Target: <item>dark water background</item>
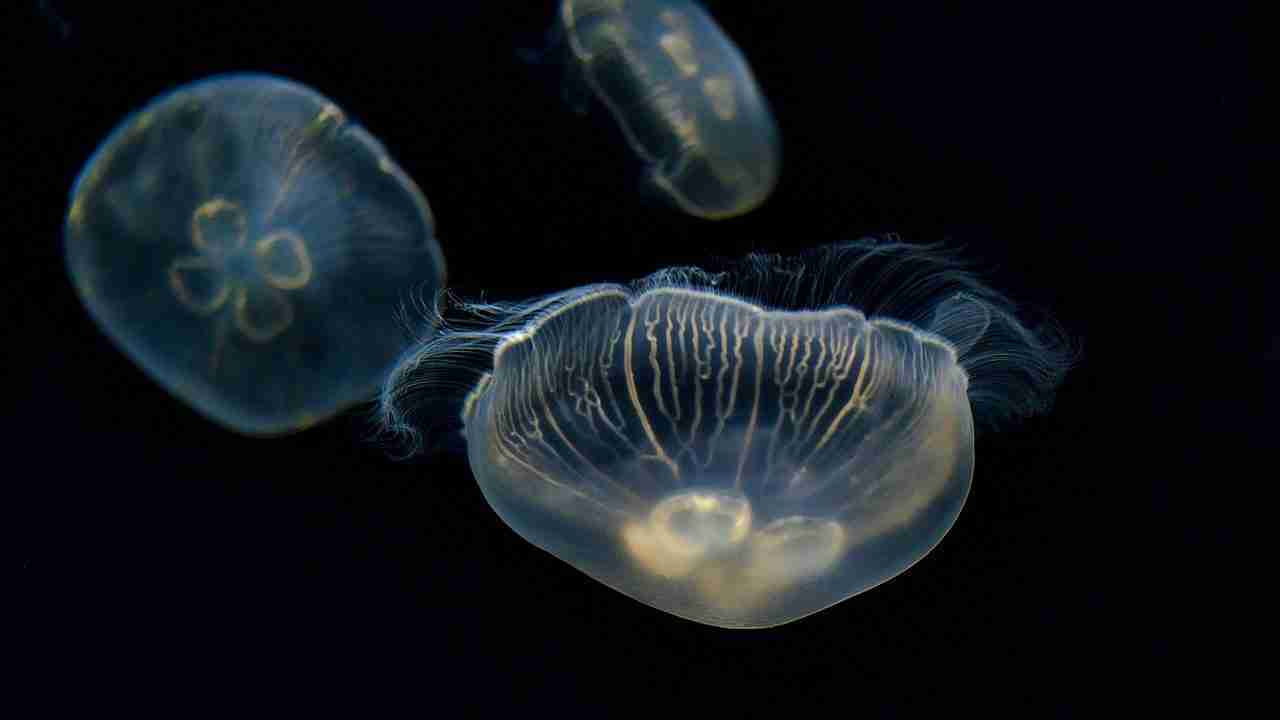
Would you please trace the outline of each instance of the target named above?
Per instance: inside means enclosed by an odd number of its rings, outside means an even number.
[[[708,702],[725,714],[853,716],[1021,707],[1034,717],[1181,702],[1217,663],[1189,648],[1224,631],[1200,602],[1236,583],[1221,560],[1235,533],[1222,506],[1248,501],[1245,449],[1269,432],[1253,414],[1275,397],[1276,381],[1255,374],[1262,361],[1276,368],[1274,265],[1261,260],[1276,234],[1264,230],[1260,190],[1248,179],[1277,157],[1249,134],[1263,73],[1244,32],[1251,19],[1226,7],[1121,9],[1111,5],[711,2],[711,11],[746,54],[775,111],[785,144],[782,183],[766,206],[742,218],[712,224],[660,207],[637,193],[634,169],[607,117],[568,113],[551,78],[518,61],[516,49],[540,44],[553,2],[411,3],[42,3],[20,6],[6,85],[6,233],[3,342],[12,430],[6,473],[19,529],[13,586],[22,598],[20,660],[40,698],[185,712],[215,703],[292,713],[295,702],[369,704],[427,716],[473,710],[576,716],[650,703],[674,716]],[[66,279],[60,246],[67,191],[84,160],[127,113],[180,84],[225,71],[274,72],[318,89],[378,136],[429,197],[456,289],[511,299],[757,250],[782,252],[873,233],[963,244],[1009,295],[1051,311],[1085,347],[1051,414],[979,442],[974,494],[944,543],[901,578],[813,617],[769,632],[729,632],[690,623],[637,604],[522,541],[489,510],[461,457],[397,464],[359,439],[366,429],[355,414],[284,440],[253,441],[220,430],[173,400],[112,347],[81,308]]]

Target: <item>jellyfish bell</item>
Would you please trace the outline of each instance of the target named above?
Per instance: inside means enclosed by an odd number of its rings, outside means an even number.
[[[757,254],[716,273],[690,268],[669,269],[630,285],[596,285],[505,308],[485,327],[445,332],[409,355],[384,389],[382,405],[389,428],[420,429],[412,419],[431,385],[418,380],[446,365],[458,369],[461,347],[476,356],[491,347],[477,383],[460,404],[469,462],[487,501],[508,525],[527,540],[616,590],[661,610],[702,623],[733,628],[767,627],[796,620],[863,592],[905,571],[938,544],[959,515],[973,481],[975,429],[991,418],[1042,410],[1069,363],[1069,347],[1055,325],[1024,326],[1010,303],[938,248],[869,241],[822,248],[791,259]]]
[[[380,143],[329,100],[302,85],[272,76],[243,74],[214,77],[176,89],[127,118],[98,149],[75,182],[65,226],[65,252],[70,278],[97,325],[133,360],[168,391],[220,425],[250,435],[275,435],[303,429],[371,396],[409,340],[394,312],[405,295],[415,292],[434,293],[443,283],[445,268],[429,206],[412,180],[394,163]]]
[[[781,167],[780,136],[767,102],[743,55],[704,9],[690,0],[563,0],[543,52],[521,55],[561,67],[561,98],[579,114],[585,114],[592,99],[604,106],[636,157],[645,166],[643,187],[689,214],[708,219],[723,219],[747,213],[765,201],[775,187]]]

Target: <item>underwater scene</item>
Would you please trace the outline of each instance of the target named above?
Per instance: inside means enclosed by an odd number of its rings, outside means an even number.
[[[143,696],[107,678],[137,673],[191,701],[216,677],[226,702],[333,678],[394,684],[376,713],[613,715],[641,702],[678,716],[710,708],[747,717],[816,712],[911,717],[938,708],[1071,717],[1149,699],[1123,667],[1179,669],[1167,623],[1181,565],[1205,563],[1229,537],[1170,509],[1191,478],[1244,472],[1264,424],[1231,425],[1275,399],[1280,336],[1265,328],[1268,265],[1248,250],[1262,201],[1243,180],[1237,97],[1250,96],[1229,43],[1237,19],[1168,11],[1166,36],[1136,38],[1145,16],[1135,10],[868,3],[838,6],[674,0],[420,2],[124,5],[46,1],[24,4],[10,168],[19,170],[8,339],[22,506],[22,584],[43,633],[35,677],[90,672],[122,702]]]

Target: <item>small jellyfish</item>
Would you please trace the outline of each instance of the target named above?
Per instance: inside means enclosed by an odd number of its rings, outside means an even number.
[[[1071,361],[1069,344],[1057,324],[1021,321],[1008,300],[984,285],[950,250],[871,240],[824,247],[794,258],[755,254],[721,272],[674,267],[631,285],[586,286],[523,304],[459,304],[479,326],[452,325],[407,355],[384,387],[381,411],[385,428],[414,436],[435,431],[442,389],[458,368],[475,367],[476,383],[458,404],[471,468],[489,504],[520,536],[607,585],[650,606],[698,622],[730,628],[767,627],[793,621],[863,592],[905,571],[938,544],[960,513],[974,476],[974,429],[1043,410]]]
[[[429,206],[411,179],[392,161],[381,144],[330,101],[310,89],[284,79],[260,75],[230,75],[194,83],[159,98],[125,120],[98,149],[75,183],[65,226],[65,249],[70,278],[100,328],[159,384],[216,423],[247,435],[275,435],[302,429],[372,396],[408,340],[395,314],[404,295],[414,292],[436,293],[443,284],[445,267]]]
[[[685,0],[562,0],[556,33],[568,41],[569,82],[584,83],[590,93],[606,106],[643,164],[652,185],[684,211],[709,220],[739,216],[759,206],[772,192],[780,171],[780,142],[772,114],[742,54],[701,7]]]

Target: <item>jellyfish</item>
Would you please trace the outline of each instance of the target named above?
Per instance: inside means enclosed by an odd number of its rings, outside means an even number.
[[[826,246],[792,257],[756,254],[714,272],[694,267],[670,268],[628,285],[596,284],[521,303],[449,301],[467,314],[406,355],[385,384],[379,410],[383,426],[421,448],[430,434],[460,430],[472,470],[487,501],[507,525],[525,539],[615,590],[660,610],[701,623],[729,628],[761,628],[787,623],[841,602],[901,574],[937,546],[961,512],[974,477],[974,433],[1046,409],[1072,358],[1072,343],[1050,318],[1024,319],[1012,302],[985,284],[953,250],[880,238]],[[441,427],[442,404],[457,403],[456,428]]]
[[[779,134],[767,103],[742,53],[698,4],[684,0],[563,0],[553,35],[567,60],[566,87],[584,89],[606,107],[644,167],[650,187],[688,214],[707,219],[727,218],[747,213],[764,202],[776,185],[781,163]]]
[[[303,429],[372,396],[410,339],[395,315],[404,296],[437,291],[443,286],[445,267],[429,205],[412,180],[395,164],[381,144],[328,99],[300,84],[272,76],[242,74],[208,78],[160,97],[126,119],[97,150],[75,183],[65,224],[66,264],[79,297],[103,332],[162,387],[216,423],[246,435],[270,436]]]

